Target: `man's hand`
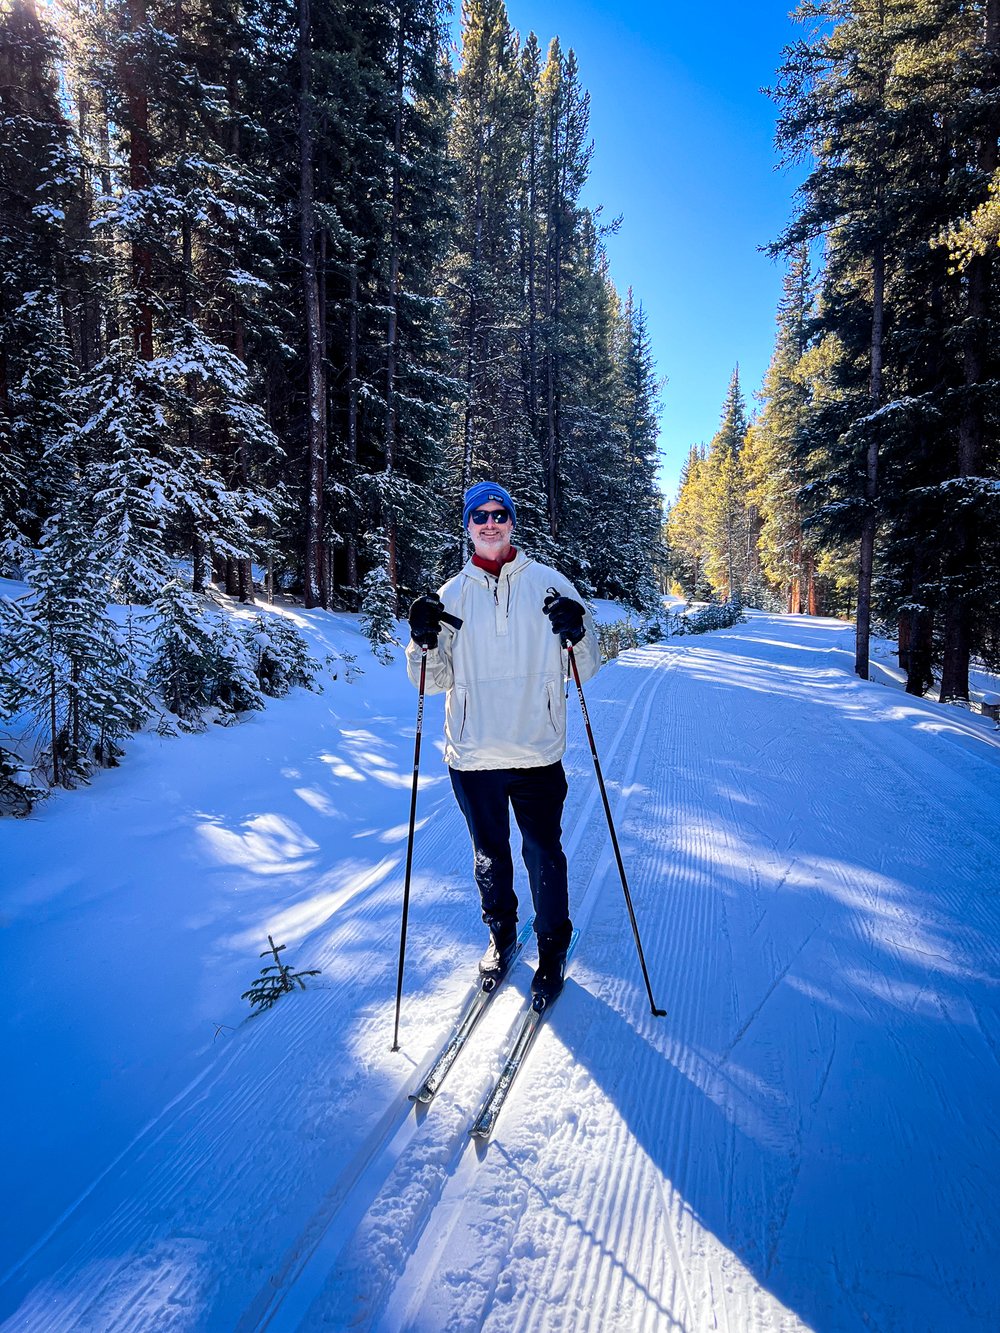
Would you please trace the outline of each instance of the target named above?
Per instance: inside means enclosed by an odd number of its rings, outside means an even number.
[[[442,618],[446,616],[444,605],[437,593],[426,593],[415,599],[409,609],[408,617],[412,639],[418,646],[430,650],[436,648],[442,623]]]
[[[543,612],[550,618],[553,633],[557,635],[562,645],[576,645],[585,635],[586,631],[584,625],[585,607],[575,600],[557,593],[551,588],[543,606]]]

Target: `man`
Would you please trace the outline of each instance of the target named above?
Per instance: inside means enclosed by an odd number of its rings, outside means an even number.
[[[460,573],[435,593],[416,598],[409,611],[412,640],[407,649],[409,676],[417,684],[424,649],[427,654],[426,689],[446,693],[445,755],[455,795],[466,820],[474,849],[474,871],[490,941],[479,967],[484,976],[503,976],[516,949],[518,903],[514,892],[509,820],[511,808],[522,835],[522,850],[534,906],[539,961],[531,991],[550,1001],[561,989],[572,928],[569,913],[566,858],[561,845],[561,818],[567,787],[561,760],[566,744],[566,702],[564,688],[568,658],[562,644],[571,642],[582,681],[594,676],[600,665],[598,633],[571,583],[555,570],[535,561],[511,543],[517,515],[509,492],[492,482],[480,482],[466,492],[463,519],[474,552]],[[463,621],[460,632],[441,622],[445,611]]]

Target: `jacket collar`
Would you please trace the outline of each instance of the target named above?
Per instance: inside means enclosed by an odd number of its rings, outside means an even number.
[[[508,546],[505,557],[501,560],[491,560],[480,555],[477,551],[471,556],[472,564],[498,577],[504,565],[511,563],[516,559],[519,548]]]
[[[532,558],[526,555],[522,548],[518,548],[515,559],[503,565],[498,578],[498,582],[508,579],[521,572],[528,564],[532,563]],[[489,587],[489,580],[492,576],[486,571],[475,565],[470,557],[461,571],[463,575]]]

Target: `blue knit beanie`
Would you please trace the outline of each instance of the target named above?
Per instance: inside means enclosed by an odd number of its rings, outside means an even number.
[[[508,509],[511,515],[513,525],[516,525],[516,512],[514,504],[508,492],[502,487],[492,482],[485,481],[472,485],[467,491],[464,498],[463,527],[467,527],[472,511],[480,507],[487,501],[493,501],[502,505]]]

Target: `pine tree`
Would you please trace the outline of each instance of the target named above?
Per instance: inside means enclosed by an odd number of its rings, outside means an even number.
[[[646,313],[629,289],[619,325],[620,416],[623,433],[623,457],[619,468],[623,479],[622,532],[617,546],[620,594],[627,603],[637,597],[638,609],[658,611],[659,601],[652,567],[662,559],[659,551],[663,521],[662,499],[656,480],[657,463],[659,392]]]
[[[207,710],[215,708],[222,719],[258,709],[263,706],[257,669],[260,664],[259,645],[254,642],[252,629],[249,636],[242,634],[229,616],[221,612],[211,596],[194,593],[177,578],[163,584],[146,615],[151,652],[148,679],[168,712],[176,717],[182,730],[201,730]]]
[[[803,193],[803,207],[784,239],[787,243],[826,228],[829,236],[815,342],[805,360],[818,360],[824,401],[812,404],[801,437],[817,527],[860,539],[857,670],[867,671],[866,621],[873,610],[899,619],[901,661],[909,670],[908,688],[920,693],[929,679],[932,655],[941,655],[945,693],[966,696],[969,653],[992,632],[980,590],[993,582],[994,488],[972,478],[996,473],[997,459],[990,429],[995,368],[991,258],[963,248],[963,239],[974,235],[973,219],[987,218],[999,134],[995,99],[999,17],[990,3],[956,7],[943,0],[929,0],[917,7],[902,3],[862,6],[837,15],[838,23],[795,51],[786,64],[785,143],[814,153],[815,166]],[[964,275],[949,271],[942,245],[952,235],[960,269],[966,256],[986,261]],[[968,228],[954,227],[956,217],[969,219]]]
[[[812,150],[816,162],[803,190],[803,208],[785,236],[785,245],[801,244],[822,227],[832,228],[843,276],[865,322],[856,331],[867,345],[867,412],[855,422],[851,435],[861,493],[857,497],[859,537],[858,599],[855,670],[867,678],[872,585],[878,512],[879,411],[886,399],[883,370],[887,266],[895,259],[890,250],[894,210],[891,170],[894,149],[900,143],[902,107],[894,106],[890,91],[893,40],[902,5],[879,1],[849,9],[837,26],[788,51],[781,71],[783,111],[779,124],[779,142],[791,157]]]
[[[381,448],[384,465],[374,482],[387,539],[385,567],[398,599],[426,581],[428,561],[414,539],[415,527],[401,520],[416,507],[426,515],[427,527],[445,529],[445,511],[440,501],[444,480],[443,457],[452,422],[452,401],[457,384],[448,376],[449,346],[441,307],[436,297],[452,216],[450,203],[452,171],[446,160],[449,88],[441,65],[442,34],[436,0],[399,0],[394,10],[389,55],[390,150],[387,156],[388,231],[383,272],[386,289],[385,385]]]
[[[752,499],[762,517],[758,545],[764,577],[779,588],[788,612],[818,614],[821,604],[816,547],[804,531],[801,492],[806,479],[798,452],[810,406],[810,390],[804,360],[812,339],[811,322],[814,311],[814,286],[808,246],[800,244],[790,256],[777,315],[778,324],[774,352],[764,381],[761,413],[749,433],[744,453],[744,464]]]
[[[388,570],[376,566],[366,575],[364,580],[361,619],[362,630],[372,646],[373,652],[377,659],[385,665],[393,660],[390,645],[398,645],[396,617],[396,596]]]
[[[701,599],[707,596],[710,590],[706,572],[709,550],[707,521],[710,474],[707,464],[707,450],[705,446],[692,446],[680,476],[677,497],[670,509],[667,525],[668,540],[678,562],[676,573],[683,588],[689,597]]]
[[[734,370],[723,406],[720,426],[709,445],[706,466],[708,476],[707,507],[705,516],[707,549],[705,572],[715,591],[727,601],[743,601],[749,581],[749,546],[747,492],[741,457],[748,426],[738,367]]]
[[[474,481],[486,475],[514,486],[523,459],[528,426],[520,377],[521,363],[516,337],[522,300],[515,244],[525,122],[516,36],[511,30],[503,0],[465,0],[463,7],[463,39],[450,146],[457,173],[456,196],[458,211],[456,241],[445,275],[456,339],[456,363],[464,398],[455,445],[456,499]]]
[[[10,714],[26,714],[45,735],[45,762],[54,784],[69,786],[84,778],[94,764],[113,764],[120,753],[119,741],[138,726],[147,709],[142,681],[134,678],[135,662],[124,650],[120,634],[107,612],[108,585],[94,538],[74,489],[66,488],[58,515],[47,522],[39,549],[28,570],[32,592],[24,598],[0,604],[0,637],[5,676],[3,691]]]
[[[0,203],[0,573],[22,571],[54,501],[44,458],[65,430],[68,420],[64,398],[75,382],[76,370],[69,336],[72,325],[66,290],[74,262],[68,228],[81,188],[80,162],[58,90],[59,43],[31,0],[17,0],[0,11]]]
[[[230,590],[252,601],[248,562],[257,544],[255,533],[271,515],[270,505],[250,484],[251,461],[271,458],[277,444],[257,400],[257,388],[245,362],[248,295],[254,284],[242,261],[254,243],[254,184],[240,162],[230,121],[239,110],[227,101],[225,51],[235,40],[232,31],[223,37],[224,11],[200,5],[158,7],[157,0],[110,4],[100,30],[92,31],[91,82],[102,87],[113,129],[108,145],[118,170],[95,215],[94,230],[124,261],[114,270],[118,298],[113,325],[120,331],[87,375],[81,399],[88,409],[75,442],[86,462],[95,464],[103,494],[146,488],[148,511],[159,511],[158,531],[143,526],[152,548],[123,557],[133,565],[148,559],[152,585],[163,579],[163,563],[172,556],[190,554],[199,586],[207,550],[225,567]],[[109,515],[104,527],[127,535],[129,522]]]
[[[589,143],[589,95],[581,86],[576,58],[572,50],[564,58],[558,39],[553,39],[540,78],[538,104],[543,129],[540,165],[541,199],[544,217],[544,241],[541,363],[544,409],[542,452],[545,473],[550,535],[556,539],[560,534],[560,509],[559,500],[561,457],[564,446],[563,412],[570,404],[566,381],[571,371],[566,361],[571,354],[570,340],[579,327],[566,317],[569,281],[581,244],[592,252],[587,268],[593,271],[596,260],[588,234],[593,220],[586,220],[578,200],[587,178],[593,146]]]

